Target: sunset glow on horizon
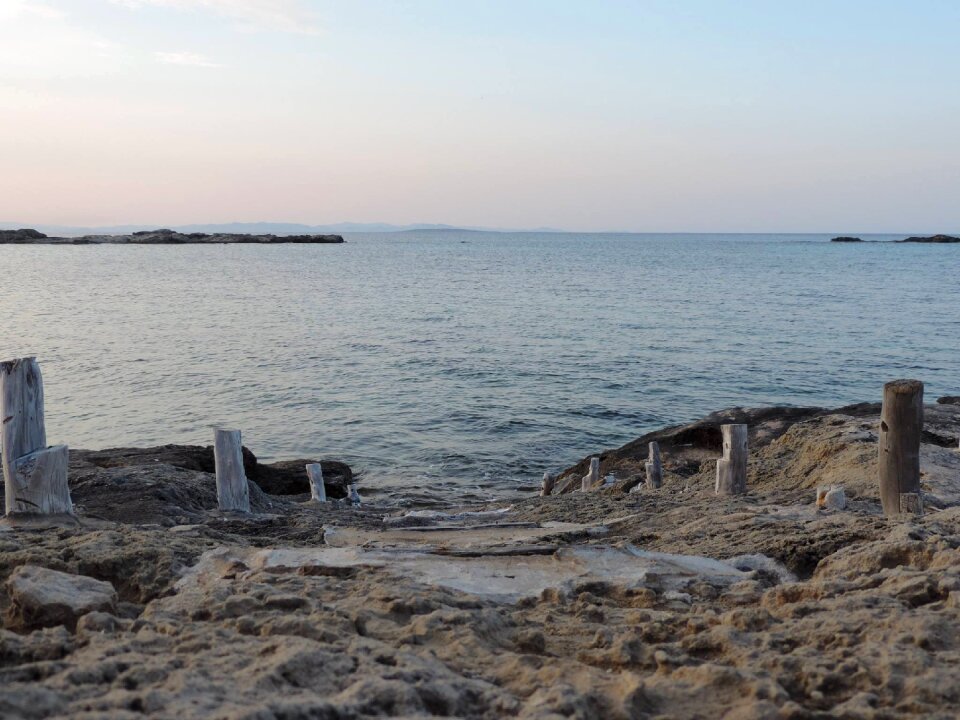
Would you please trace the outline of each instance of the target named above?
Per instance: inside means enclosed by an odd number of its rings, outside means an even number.
[[[0,223],[88,225],[279,221],[318,224],[346,221],[666,232],[956,231],[960,226],[960,135],[957,131],[960,4],[872,2],[508,2],[244,0],[0,0]]]

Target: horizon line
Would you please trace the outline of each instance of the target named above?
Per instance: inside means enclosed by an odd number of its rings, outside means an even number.
[[[343,221],[328,223],[309,223],[261,220],[257,221],[197,222],[176,224],[124,223],[105,225],[89,225],[58,223],[17,223],[0,221],[0,230],[38,229],[48,235],[52,232],[67,232],[67,236],[87,234],[123,234],[143,230],[171,229],[183,232],[204,232],[195,228],[207,228],[207,232],[228,232],[214,229],[219,227],[266,226],[284,226],[306,230],[361,234],[387,234],[409,232],[465,232],[513,234],[580,234],[603,235],[628,234],[637,235],[876,235],[947,234],[958,231],[936,230],[885,231],[791,230],[633,230],[615,229],[593,230],[572,230],[552,227],[510,228],[457,225],[442,223],[404,223]],[[293,234],[293,230],[277,232],[277,228],[258,234]]]

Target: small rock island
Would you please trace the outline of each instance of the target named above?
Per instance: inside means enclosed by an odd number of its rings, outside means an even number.
[[[145,244],[160,245],[183,244],[275,244],[288,243],[311,244],[344,243],[342,235],[293,235],[281,236],[269,234],[262,235],[222,233],[209,234],[205,233],[183,233],[168,229],[141,231],[123,235],[91,235],[76,237],[52,237],[33,229],[20,229],[16,230],[0,230],[0,244],[52,244],[75,245],[106,244]]]
[[[931,236],[912,236],[902,240],[884,241],[880,242],[913,243],[938,244],[960,243],[960,237],[957,237],[944,234],[938,234]],[[879,242],[877,241],[865,241],[858,237],[844,236],[839,236],[831,239],[831,242],[840,243],[850,243]]]
[[[958,237],[942,234],[937,234],[937,235],[925,237],[917,236],[909,237],[898,242],[909,243],[930,243],[934,244],[951,243],[960,243],[960,237]]]

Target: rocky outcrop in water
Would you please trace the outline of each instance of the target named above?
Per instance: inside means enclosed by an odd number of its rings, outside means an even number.
[[[748,493],[759,484],[775,484],[778,489],[814,488],[818,484],[843,484],[852,493],[875,493],[877,481],[877,439],[881,407],[879,403],[862,403],[835,409],[803,407],[734,408],[713,413],[695,422],[651,432],[618,448],[600,451],[601,475],[613,474],[628,489],[643,482],[649,442],[658,441],[663,458],[664,478],[673,477],[689,487],[712,488],[715,477],[715,462],[722,452],[721,424],[746,423],[749,429]],[[924,458],[931,464],[928,474],[941,473],[948,476],[960,469],[960,458],[955,449],[960,438],[960,408],[946,396],[936,403],[925,406],[922,438]],[[590,455],[558,475],[557,486],[584,474],[589,464]],[[960,484],[958,480],[956,501],[960,501]]]
[[[49,239],[46,235],[35,230],[31,229],[19,229],[15,230],[0,230],[0,244],[28,244],[38,242],[43,242]]]
[[[150,448],[122,448],[93,451],[71,450],[69,474],[71,493],[78,512],[121,522],[148,522],[169,525],[199,522],[208,511],[217,507],[216,491],[213,476],[215,468],[213,446],[166,445]],[[256,512],[283,512],[287,502],[308,499],[310,490],[305,470],[305,464],[318,461],[308,459],[288,461],[272,464],[259,462],[253,452],[243,447],[244,470],[248,480],[252,510]],[[350,467],[343,462],[322,461],[326,493],[329,498],[340,499],[347,497],[347,486],[355,480]]]
[[[943,244],[960,243],[960,237],[951,236],[943,234],[939,234],[932,236],[914,236],[901,240],[891,241],[898,243],[914,243],[937,244]],[[862,243],[867,242],[858,237],[844,236],[832,238],[831,242],[842,243]],[[872,243],[877,241],[868,241]]]
[[[77,237],[51,237],[32,229],[21,229],[17,230],[0,230],[0,244],[59,244],[79,245],[102,244],[139,244],[162,245],[191,244],[325,244],[344,243],[342,235],[289,235],[285,236],[218,233],[214,234],[200,233],[182,233],[168,229],[141,231],[125,235],[92,235]]]

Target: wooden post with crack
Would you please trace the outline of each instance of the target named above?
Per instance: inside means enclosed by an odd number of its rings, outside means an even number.
[[[5,510],[8,516],[16,514],[73,514],[67,477],[68,467],[68,449],[66,445],[47,447],[44,417],[44,400],[42,378],[39,365],[34,357],[28,357],[0,363],[0,446],[2,450],[2,466],[5,483]]]
[[[879,440],[879,488],[884,514],[889,517],[904,514],[920,515],[923,511],[920,484],[920,446],[923,423],[923,383],[917,380],[901,379],[884,384]]]
[[[217,497],[220,510],[250,513],[249,489],[243,466],[241,435],[240,430],[216,428],[215,433],[215,441],[214,448]]]
[[[650,488],[659,488],[662,484],[662,466],[658,441],[649,442],[649,454],[647,462],[645,463],[646,477],[646,485]]]
[[[715,493],[721,495],[731,495],[746,493],[746,482],[748,451],[748,426],[744,424],[722,424],[721,428],[723,444],[723,457],[717,461]]]
[[[323,476],[322,467],[320,463],[312,463],[305,466],[309,482],[312,501],[323,502],[327,501]]]

